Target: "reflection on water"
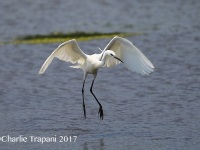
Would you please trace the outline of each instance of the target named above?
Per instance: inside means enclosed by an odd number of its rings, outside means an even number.
[[[98,105],[89,91],[92,77],[88,77],[85,87],[87,114],[86,121],[83,116],[81,91],[82,79],[82,71],[70,68],[68,64],[55,59],[43,76],[37,74],[43,62],[58,44],[18,45],[1,45],[0,54],[0,136],[9,135],[17,136],[22,135],[29,136],[33,135],[40,136],[68,136],[73,135],[78,136],[76,143],[48,143],[41,145],[37,143],[1,143],[1,149],[13,149],[17,146],[20,149],[89,149],[172,149],[199,149],[200,125],[199,109],[200,105],[199,50],[199,23],[198,19],[200,3],[196,1],[133,1],[87,1],[83,4],[79,0],[67,1],[62,0],[54,1],[24,1],[20,3],[16,1],[7,0],[1,1],[0,9],[1,17],[0,28],[1,40],[6,40],[19,35],[45,33],[61,30],[66,32],[79,30],[94,31],[125,31],[129,32],[142,31],[148,34],[128,38],[145,53],[155,66],[155,72],[149,76],[140,76],[129,71],[122,65],[108,69],[104,68],[100,69],[94,85],[94,91],[104,108],[105,117],[103,121],[98,118]],[[95,40],[80,43],[80,47],[88,54],[99,52],[98,47],[103,48],[111,39]]]
[[[104,141],[105,140],[101,139],[100,140],[94,143],[90,142],[92,143],[85,142],[83,145],[83,150],[96,149],[101,150],[105,150],[104,147]]]

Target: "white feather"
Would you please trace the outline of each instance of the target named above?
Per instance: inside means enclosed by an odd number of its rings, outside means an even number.
[[[125,66],[130,70],[137,73],[144,75],[148,74],[154,71],[154,67],[153,65],[143,53],[128,40],[124,38],[118,37],[116,36],[111,40],[102,52],[102,54],[107,50],[111,50],[115,52],[116,56],[121,59],[124,63]],[[107,57],[105,62],[104,67],[109,67],[114,66],[120,63],[122,63],[121,62],[115,59],[111,59]]]
[[[77,64],[82,65],[86,60],[86,55],[80,48],[77,43],[75,39],[73,39],[59,45],[46,60],[42,66],[39,72],[39,74],[41,74],[45,72],[45,71],[48,67],[52,61],[54,57],[56,57],[64,61],[74,63],[72,64],[79,63]]]

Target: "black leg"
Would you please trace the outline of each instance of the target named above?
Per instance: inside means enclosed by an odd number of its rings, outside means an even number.
[[[84,78],[82,90],[83,103],[83,106],[84,116],[86,120],[86,112],[85,108],[84,95],[84,88],[85,80]]]
[[[94,94],[92,90],[95,78],[92,82],[91,86],[90,91],[96,100],[99,105],[99,110],[98,114],[99,114],[101,119],[103,120],[103,109],[101,104],[98,100]]]

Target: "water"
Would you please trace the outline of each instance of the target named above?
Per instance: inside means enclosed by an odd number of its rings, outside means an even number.
[[[102,150],[119,149],[156,149],[160,150],[175,149],[199,149],[200,130],[199,99],[200,80],[199,53],[200,39],[199,2],[194,0],[188,1],[130,1],[87,1],[83,4],[77,0],[67,2],[63,0],[53,1],[25,1],[9,0],[1,1],[0,10],[1,18],[0,27],[1,41],[9,40],[17,36],[58,31],[68,32],[73,31],[94,31],[107,32],[111,31],[142,32],[146,34],[127,38],[140,48],[156,67],[155,72],[149,76],[144,77],[131,72],[126,69],[121,65],[111,69],[101,68],[94,85],[94,91],[99,99],[103,106],[105,115],[102,122],[98,117],[98,104],[89,92],[92,76],[88,77],[85,88],[87,118],[85,121],[83,116],[81,91],[82,81],[82,72],[68,67],[70,64],[55,59],[43,76],[37,74],[43,62],[58,44],[18,45],[1,45],[0,56],[0,137],[9,135],[16,137],[20,135],[27,137],[29,141],[25,143],[0,142],[1,149],[48,149],[98,149]],[[100,51],[96,47],[104,47],[111,39],[104,39],[85,42],[80,42],[80,47],[88,54]],[[30,136],[47,137],[53,137],[56,135],[58,141],[43,144],[30,141]],[[59,142],[59,136],[77,136],[76,142]]]

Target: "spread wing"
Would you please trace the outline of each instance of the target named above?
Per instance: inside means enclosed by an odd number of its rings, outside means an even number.
[[[136,47],[128,40],[124,38],[118,37],[116,36],[111,40],[105,48],[102,53],[103,53],[107,50],[111,50],[115,52],[116,56],[121,59],[124,63],[125,66],[130,70],[137,73],[144,75],[148,74],[154,71],[154,67],[153,65],[145,55]],[[120,63],[122,63],[121,62],[115,59],[110,59],[106,57],[105,65],[103,66],[108,67],[114,66]]]
[[[46,60],[42,66],[39,72],[39,74],[41,74],[45,72],[45,71],[48,67],[54,58],[55,57],[59,58],[59,59],[67,62],[82,64],[85,62],[86,58],[86,54],[82,51],[78,45],[78,44],[75,39],[74,39],[67,41],[59,45]]]

